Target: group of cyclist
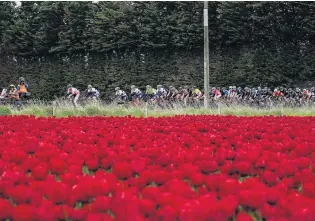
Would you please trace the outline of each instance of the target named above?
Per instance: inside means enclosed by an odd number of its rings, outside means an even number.
[[[315,89],[313,86],[310,90],[306,89],[302,90],[298,88],[293,89],[291,88],[278,87],[273,90],[267,87],[259,87],[255,88],[231,86],[227,88],[213,87],[210,90],[210,99],[214,101],[233,102],[251,104],[267,103],[272,101],[289,102],[294,103],[294,105],[301,105],[307,102],[315,102]],[[169,86],[167,89],[161,85],[159,85],[155,88],[149,85],[146,86],[146,90],[142,91],[133,84],[130,88],[130,94],[128,95],[125,91],[118,87],[115,88],[115,99],[126,102],[131,101],[137,106],[141,101],[148,102],[156,102],[160,103],[167,102],[181,102],[185,105],[198,102],[204,99],[204,93],[196,86],[191,87],[187,86],[181,87],[177,89],[173,86]]]
[[[143,92],[138,88],[134,85],[131,85],[130,90],[130,95],[128,96],[126,92],[122,90],[118,87],[115,88],[115,99],[119,101],[131,101],[135,104],[137,105],[139,104],[141,100],[143,100],[147,102],[152,102],[156,101],[158,102],[162,102],[166,100],[173,99],[181,100],[185,101],[187,96],[188,97],[192,97],[194,99],[200,99],[203,97],[203,93],[196,87],[192,87],[190,91],[188,87],[181,88],[180,87],[178,91],[174,86],[169,86],[168,90],[164,87],[161,85],[157,85],[156,89],[149,85],[146,86],[146,88],[145,92]]]
[[[67,91],[66,96],[70,99],[71,99],[75,107],[79,106],[78,105],[77,103],[80,96],[80,91],[76,88],[69,84],[67,87]],[[99,91],[94,87],[92,85],[88,85],[87,88],[87,99],[92,101],[95,102],[99,99],[100,95]]]
[[[278,87],[273,90],[267,87],[261,88],[263,87],[251,88],[247,87],[243,88],[234,86],[227,87],[229,88],[211,87],[209,96],[211,100],[215,101],[232,102],[244,102],[248,104],[252,103],[268,103],[268,101],[277,101],[290,102],[294,101],[295,105],[299,105],[303,103],[310,102],[315,103],[315,87],[302,90],[298,88],[293,89],[291,88]],[[204,93],[196,86],[191,87],[187,86],[176,88],[173,86],[166,87],[162,85],[159,85],[155,88],[148,84],[143,91],[134,85],[131,85],[129,93],[119,87],[115,87],[114,97],[114,101],[118,103],[125,103],[130,102],[135,105],[139,105],[143,102],[156,103],[160,104],[174,102],[180,102],[184,105],[188,105],[192,103],[201,102],[204,98]],[[24,77],[20,77],[16,86],[12,84],[7,89],[3,89],[0,99],[7,98],[14,101],[19,105],[22,100],[30,97],[29,86]],[[75,106],[78,106],[78,101],[80,97],[80,90],[79,90],[70,84],[67,87],[66,96],[72,101]],[[86,98],[96,102],[100,97],[100,93],[96,88],[88,84],[87,89]]]

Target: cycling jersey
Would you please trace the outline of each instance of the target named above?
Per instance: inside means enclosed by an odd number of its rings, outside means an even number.
[[[278,97],[282,97],[285,95],[280,91],[275,91],[273,94],[273,96]]]
[[[125,91],[119,90],[117,91],[116,91],[115,95],[118,96],[124,97],[128,95],[124,92]]]
[[[221,92],[218,90],[216,89],[211,92],[215,95],[213,96],[221,96]]]
[[[193,96],[197,96],[198,97],[202,96],[202,92],[198,89],[194,89],[192,93]]]
[[[88,93],[96,93],[96,89],[94,88],[89,88],[88,91]]]
[[[153,95],[157,92],[156,91],[154,88],[150,88],[146,90],[146,94],[149,95]]]
[[[97,89],[93,88],[89,88],[88,91],[88,96],[91,97],[99,97],[99,91]]]
[[[212,91],[213,95],[214,95],[214,99],[217,99],[221,97],[221,92],[218,90],[216,89]]]
[[[135,88],[131,90],[131,94],[132,98],[142,98],[143,95],[140,89],[136,88]]]
[[[138,95],[140,95],[142,93],[140,89],[136,88],[131,90],[131,94]]]
[[[306,99],[310,99],[312,95],[308,90],[304,90],[306,91],[303,91],[303,93]]]
[[[167,95],[167,91],[163,88],[160,88],[156,90],[156,95],[159,96],[166,96]]]
[[[80,91],[77,89],[73,87],[72,87],[68,89],[67,93],[72,95],[76,95],[80,94]]]
[[[223,92],[220,94],[223,94],[226,98],[229,94],[229,90],[225,89],[221,91]]]

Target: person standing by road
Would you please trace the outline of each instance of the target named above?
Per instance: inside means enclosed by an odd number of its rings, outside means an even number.
[[[29,86],[25,80],[25,78],[24,77],[20,77],[18,83],[17,87],[16,88],[18,92],[20,98],[23,99],[29,97],[29,93],[28,90]]]

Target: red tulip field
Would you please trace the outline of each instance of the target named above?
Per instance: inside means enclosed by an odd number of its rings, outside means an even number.
[[[110,220],[127,221],[245,221],[257,220],[278,221],[315,221],[315,117],[262,117],[182,116],[155,118],[113,117],[93,117],[39,118],[22,116],[14,117],[0,117],[0,220],[21,221],[106,221]]]

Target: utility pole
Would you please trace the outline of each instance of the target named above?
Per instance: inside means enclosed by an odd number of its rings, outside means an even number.
[[[209,38],[208,19],[208,1],[204,1],[204,107],[207,108],[209,107],[209,65]]]

